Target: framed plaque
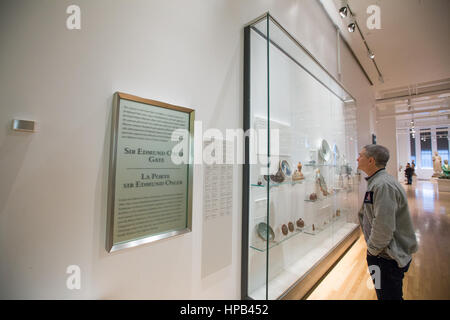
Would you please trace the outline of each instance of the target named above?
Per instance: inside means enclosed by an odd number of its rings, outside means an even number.
[[[107,251],[111,252],[152,242],[183,234],[191,231],[192,219],[193,144],[194,110],[117,92],[114,98],[111,139],[109,174],[107,235]]]

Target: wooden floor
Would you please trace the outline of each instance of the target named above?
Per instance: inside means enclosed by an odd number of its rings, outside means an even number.
[[[409,270],[405,275],[403,286],[404,299],[450,299],[450,193],[437,193],[437,182],[419,181],[411,186],[404,186],[407,193],[410,210],[419,243],[419,250],[414,256]],[[311,300],[324,300],[328,299],[339,300],[376,300],[376,296],[366,263],[366,245],[363,235],[359,239],[307,298]]]

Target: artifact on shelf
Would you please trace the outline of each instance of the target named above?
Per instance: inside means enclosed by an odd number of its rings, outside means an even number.
[[[316,180],[319,186],[320,190],[324,196],[326,196],[330,194],[330,193],[327,188],[327,186],[324,178],[322,174],[321,174],[319,169],[318,168],[316,175]]]
[[[337,209],[336,212],[336,216],[339,217],[341,212],[340,209]]]
[[[292,222],[291,222],[288,223],[288,228],[290,232],[294,232],[294,228],[295,230],[294,225]]]
[[[316,201],[318,197],[317,198],[317,194],[313,192],[313,193],[310,194],[309,199],[309,200],[314,201]]]
[[[302,165],[300,161],[297,166],[297,169],[292,176],[292,180],[295,181],[303,180],[304,178],[302,171],[301,173],[302,167]]]
[[[262,179],[260,178],[258,178],[258,180],[257,185],[261,186],[265,184],[264,183]]]
[[[311,160],[310,159],[309,164],[314,165],[317,163],[318,154],[317,150],[313,149],[309,151],[310,156]]]
[[[334,156],[334,165],[338,165],[339,164],[340,156],[340,152],[338,147],[335,143],[333,150]]]
[[[316,225],[312,224],[312,230],[315,231],[315,226]]]
[[[448,163],[448,160],[444,160],[444,166],[443,164],[442,168],[444,175],[444,177],[450,177],[450,167]]]
[[[276,183],[282,183],[285,179],[285,177],[283,173],[282,173],[280,169],[275,175],[270,175],[270,180]],[[264,179],[268,182],[269,180],[268,175],[264,175]]]
[[[257,232],[260,237],[264,240],[267,241],[267,240],[272,241],[274,240],[275,236],[273,229],[270,226],[263,222],[262,222],[258,224],[257,228]]]
[[[288,226],[287,228],[286,224],[283,224],[281,228],[283,235],[285,235],[285,237],[288,233]]]
[[[296,222],[297,227],[299,228],[303,228],[305,224],[303,220],[301,219],[303,218],[299,218]]]
[[[279,166],[279,170],[281,170],[282,174],[286,177],[288,177],[292,175],[292,170],[290,165],[288,161],[286,160],[281,160]]]
[[[326,163],[330,160],[331,156],[331,149],[328,143],[325,139],[323,139],[321,145],[321,146],[318,152],[319,160],[321,160],[322,163]]]
[[[339,174],[338,183],[338,188],[342,188],[340,189],[344,188],[344,182],[342,174]]]

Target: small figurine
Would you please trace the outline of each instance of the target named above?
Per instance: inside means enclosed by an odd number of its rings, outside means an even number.
[[[338,188],[344,188],[344,183],[342,174],[339,174],[338,183]]]
[[[292,180],[294,181],[303,180],[304,178],[304,177],[301,171],[302,167],[302,165],[300,161],[297,166],[297,169],[292,176]]]
[[[448,160],[444,160],[444,165],[442,167],[443,172],[446,177],[450,176],[450,167],[448,163]]]
[[[296,223],[297,227],[302,228],[304,227],[304,222],[301,218],[297,220]]]
[[[310,200],[312,201],[316,201],[317,199],[317,194],[315,193],[311,193],[309,197]]]
[[[340,215],[340,209],[337,209],[336,212],[336,216],[339,217]]]
[[[315,227],[313,223],[312,226],[312,230],[315,231]]]
[[[319,186],[320,190],[324,196],[330,195],[327,189],[327,186],[324,178],[322,174],[321,174],[319,169],[317,169],[316,176],[316,181]]]

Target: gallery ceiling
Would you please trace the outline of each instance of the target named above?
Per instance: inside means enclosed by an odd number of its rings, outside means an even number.
[[[338,14],[342,4],[342,0],[320,0],[333,21],[339,28],[343,37],[351,48],[373,84],[374,93],[377,100],[376,104],[378,117],[396,116],[398,121],[409,119],[413,116],[417,119],[428,122],[433,121],[449,123],[450,79],[450,0],[348,0],[348,4],[356,20],[358,26],[370,49],[375,55],[375,65],[369,57],[367,49],[358,31],[351,33],[347,31],[347,25],[351,22],[349,13],[345,19]],[[367,21],[373,21],[374,11],[366,12],[371,4],[379,7],[380,29],[369,29]],[[378,70],[383,77],[380,81]]]

